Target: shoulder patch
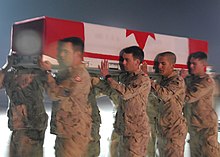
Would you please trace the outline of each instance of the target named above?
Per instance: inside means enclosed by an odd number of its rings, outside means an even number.
[[[183,78],[181,77],[177,77],[177,80],[182,81],[183,81]]]
[[[146,77],[149,75],[145,73],[145,74],[142,75]]]
[[[207,82],[212,83],[212,79],[211,78],[207,78]]]
[[[78,82],[81,82],[82,81],[80,76],[76,76],[75,78],[74,76],[74,80]]]

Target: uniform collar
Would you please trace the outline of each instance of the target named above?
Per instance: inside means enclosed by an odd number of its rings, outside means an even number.
[[[140,68],[138,71],[134,72],[130,72],[129,75],[133,76],[143,73],[143,72]]]
[[[169,75],[165,77],[163,76],[162,75],[162,79],[168,79],[172,77],[177,75],[177,73],[178,72],[174,71]]]
[[[70,72],[74,70],[74,69],[83,68],[86,66],[83,64],[78,64],[80,65],[76,65],[68,68]]]
[[[209,75],[205,73],[202,75],[190,75],[194,78],[204,78],[208,76]]]

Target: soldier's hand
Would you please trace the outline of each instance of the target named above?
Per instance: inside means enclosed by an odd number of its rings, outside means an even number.
[[[2,69],[5,71],[6,71],[11,68],[14,63],[15,57],[16,59],[16,54],[14,53],[10,53],[12,54],[9,54],[6,62]]]
[[[109,75],[109,67],[108,60],[105,59],[104,61],[101,61],[101,67],[99,64],[98,69],[99,67],[100,71],[101,76],[106,77],[104,76]]]
[[[52,64],[48,61],[43,61],[45,62],[41,61],[40,60],[40,65],[43,70],[50,71],[52,67]]]
[[[145,62],[143,62],[141,66],[141,70],[145,73],[147,74],[148,72],[147,67],[147,63]]]
[[[180,76],[182,76],[182,78],[186,78],[188,74],[188,70],[186,69],[181,69],[180,72]]]

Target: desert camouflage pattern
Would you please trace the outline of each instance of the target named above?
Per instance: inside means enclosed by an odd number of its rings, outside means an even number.
[[[116,120],[114,125],[115,131],[120,137],[119,142],[119,156],[124,157],[141,157],[145,156],[147,152],[146,147],[148,142],[149,136],[149,130],[148,117],[146,111],[147,99],[150,89],[150,79],[144,72],[140,71],[136,73],[128,73],[121,79],[119,84],[117,81],[111,81],[110,86],[118,92],[119,96],[119,104],[116,115]]]
[[[149,122],[151,130],[150,131],[150,135],[149,142],[147,146],[147,157],[155,157],[156,153],[156,118],[158,114],[158,101],[154,94],[153,95],[151,91],[148,97],[147,111],[148,119],[149,117]]]
[[[187,120],[188,125],[188,129],[190,136],[190,142],[189,140],[190,147],[190,151],[191,157],[216,157],[220,156],[219,151],[219,144],[217,139],[218,135],[217,121],[218,119],[217,115],[213,108],[213,96],[214,88],[215,84],[213,79],[207,74],[201,76],[191,76],[186,78],[186,82],[187,86],[186,95],[185,101],[186,101],[185,109],[185,113]]]
[[[184,155],[184,151],[185,139],[187,132],[186,122],[182,111],[184,102],[185,94],[185,84],[183,78],[179,76],[176,72],[172,72],[168,77],[162,77],[160,83],[151,82],[152,90],[153,94],[154,93],[158,100],[158,114],[156,117],[156,130],[158,142],[158,146],[159,152],[160,157],[183,157]]]
[[[91,139],[91,129],[92,125],[91,112],[91,107],[88,101],[88,96],[90,92],[91,85],[91,81],[90,76],[84,65],[80,65],[73,68],[69,69],[69,72],[66,78],[61,81],[58,86],[52,76],[48,76],[48,85],[49,83],[48,92],[49,96],[55,101],[59,102],[58,103],[55,109],[56,113],[53,114],[53,119],[51,123],[52,127],[51,132],[57,136],[55,143],[55,153],[57,157],[82,157],[86,156],[88,145]]]
[[[91,106],[92,112],[92,124],[91,135],[92,139],[89,143],[86,157],[98,157],[100,153],[100,141],[101,137],[99,133],[100,129],[101,119],[99,108],[98,109],[96,98],[101,94],[99,89],[98,89],[94,86],[100,81],[99,78],[93,77],[92,78],[92,74],[90,74],[91,78],[91,82],[92,86],[88,99],[89,102]]]

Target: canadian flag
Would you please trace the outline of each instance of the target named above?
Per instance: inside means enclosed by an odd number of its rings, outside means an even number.
[[[88,63],[89,67],[97,67],[102,59],[107,59],[114,63],[118,63],[119,53],[123,48],[136,45],[143,49],[145,54],[145,59],[149,65],[153,65],[153,61],[156,55],[161,52],[167,51],[171,51],[175,53],[177,57],[177,61],[176,68],[186,68],[187,57],[191,53],[198,51],[202,51],[208,53],[208,42],[206,41],[193,39],[184,37],[180,37],[167,35],[126,29],[106,26],[81,22],[59,19],[48,17],[38,17],[36,18],[30,19],[23,21],[17,22],[13,25],[12,42],[12,49],[16,51],[16,47],[15,43],[13,39],[19,31],[26,29],[31,29],[38,32],[40,34],[41,42],[41,50],[45,58],[55,64],[57,64],[56,58],[57,54],[57,41],[63,38],[68,37],[74,36],[79,37],[84,40],[85,44],[85,49],[84,60]]]

